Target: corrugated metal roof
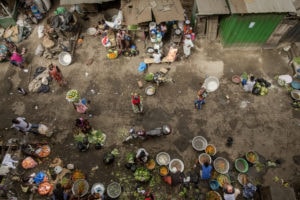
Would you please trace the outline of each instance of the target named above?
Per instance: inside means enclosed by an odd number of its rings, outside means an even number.
[[[152,7],[152,11],[154,15],[156,23],[159,23],[169,21],[184,21],[184,10],[181,4],[180,0],[165,0],[163,1],[159,0],[155,1],[151,0],[150,3]],[[152,3],[155,2],[155,4]]]
[[[129,25],[135,25],[144,22],[151,21],[152,19],[152,14],[150,5],[145,3],[144,1],[136,0],[131,0],[131,2],[125,5],[122,9],[123,14],[124,24]]]
[[[196,15],[205,15],[222,14],[229,14],[230,12],[226,2],[226,0],[195,0],[197,7],[197,11]]]
[[[235,14],[250,13],[275,13],[292,12],[296,12],[295,8],[291,0],[228,0],[229,5],[231,12],[231,13]]]
[[[115,1],[113,0],[60,0],[60,5],[67,5],[80,4],[84,4],[82,3],[89,4],[98,3],[100,4],[106,2]]]
[[[180,0],[163,0],[165,1],[157,0],[131,0],[131,2],[127,4],[122,8],[124,20],[124,24],[127,25],[133,25],[154,20],[153,18],[152,20],[152,12],[154,16],[156,23],[159,23],[169,21],[184,21],[184,10],[181,4]]]
[[[294,0],[293,4],[294,4],[296,10],[297,16],[300,16],[300,0]]]

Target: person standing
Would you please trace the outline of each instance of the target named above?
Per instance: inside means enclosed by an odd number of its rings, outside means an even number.
[[[23,117],[18,117],[14,119],[12,119],[12,124],[14,124],[10,127],[13,128],[14,128],[19,131],[23,133],[30,132],[36,134],[38,134],[38,131],[36,130],[34,130],[34,128],[38,128],[39,125],[37,124],[32,124],[26,121],[27,120]]]
[[[194,45],[191,39],[191,35],[185,35],[185,37],[183,47],[184,54],[186,58],[190,56],[191,52],[191,48],[195,46]]]
[[[205,99],[207,95],[206,88],[204,87],[200,87],[202,88],[198,91],[197,96],[197,100],[194,101],[194,104],[196,109],[200,110],[202,106],[202,104],[205,104]]]
[[[51,63],[48,68],[49,68],[49,73],[50,77],[54,79],[56,81],[57,81],[60,86],[62,86],[66,84],[66,81],[65,83],[64,78],[61,71],[59,67]]]

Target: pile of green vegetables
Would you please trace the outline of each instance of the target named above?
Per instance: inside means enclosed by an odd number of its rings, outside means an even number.
[[[143,167],[139,167],[139,169],[138,167],[134,173],[134,176],[135,180],[142,182],[146,182],[150,180],[151,176],[150,172],[145,168]]]

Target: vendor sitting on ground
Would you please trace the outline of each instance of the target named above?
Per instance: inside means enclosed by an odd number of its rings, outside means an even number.
[[[225,183],[224,186],[224,195],[223,193],[224,200],[236,200],[236,197],[240,194],[240,190],[236,188],[233,188],[233,186],[227,183]]]
[[[88,120],[87,119],[79,118],[75,120],[75,126],[79,128],[83,133],[90,133],[92,129],[92,128]]]
[[[161,58],[162,56],[158,49],[154,49],[154,52],[152,56],[154,60],[154,63],[161,63]]]
[[[250,80],[249,80],[243,85],[243,89],[247,92],[252,92],[254,86],[256,81],[255,82],[255,78],[256,77],[252,76],[250,78]]]
[[[136,154],[136,158],[137,162],[146,163],[148,160],[149,153],[143,148],[139,148]]]
[[[24,63],[25,59],[23,57],[24,54],[25,52],[25,50],[22,51],[24,52],[23,54],[21,53],[20,55],[17,51],[17,50],[16,48],[13,52],[11,57],[10,58],[10,63],[15,66],[19,67],[23,69],[24,67]]]
[[[212,168],[211,164],[207,161],[205,161],[201,167],[200,174],[200,176],[202,180],[207,180],[211,178],[211,172],[213,168]]]

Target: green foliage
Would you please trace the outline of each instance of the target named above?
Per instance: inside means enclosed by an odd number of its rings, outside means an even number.
[[[88,135],[88,141],[91,143],[96,144],[100,143],[99,144],[103,145],[106,139],[106,135],[100,130],[94,130],[89,134]]]

